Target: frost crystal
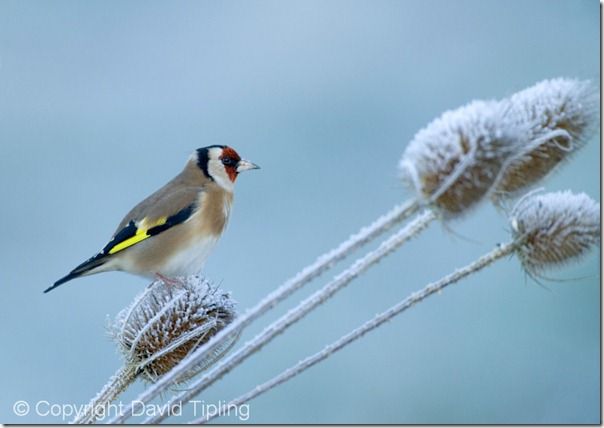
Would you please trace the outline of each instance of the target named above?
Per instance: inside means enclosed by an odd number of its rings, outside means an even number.
[[[531,274],[538,274],[548,267],[560,265],[584,255],[593,245],[597,245],[600,241],[600,205],[583,193],[579,194],[573,194],[569,191],[539,195],[535,196],[530,194],[520,200],[514,208],[510,219],[515,239],[519,240],[522,244],[517,251],[518,256],[527,272]]]
[[[182,286],[169,286],[160,281],[156,281],[137,297],[131,305],[119,313],[110,328],[112,334],[125,358],[125,364],[136,367],[138,373],[148,380],[153,381],[171,369],[190,353],[206,342],[235,318],[234,302],[228,294],[213,286],[206,280],[197,276],[182,278]],[[177,381],[185,381],[220,358],[234,343],[238,335],[234,335],[210,357]]]
[[[512,155],[516,153],[521,130],[517,127],[505,127],[503,117],[508,104],[492,101],[474,101],[465,106],[446,112],[417,133],[406,149],[399,164],[399,168],[403,181],[413,187],[422,202],[436,205],[445,214],[451,216],[459,214],[481,200],[491,189]]]
[[[507,196],[514,196],[518,191],[530,186],[547,175],[558,165],[583,146],[585,141],[596,126],[598,114],[598,94],[588,81],[558,78],[544,81],[513,95],[509,99],[510,105],[505,117],[510,127],[520,126],[526,129],[525,143],[500,180],[494,193],[495,201]]]

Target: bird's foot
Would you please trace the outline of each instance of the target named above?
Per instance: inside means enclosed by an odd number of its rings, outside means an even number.
[[[180,288],[184,287],[184,284],[182,280],[177,278],[170,278],[158,272],[155,275],[157,279],[161,281],[167,285],[169,287],[176,287]]]

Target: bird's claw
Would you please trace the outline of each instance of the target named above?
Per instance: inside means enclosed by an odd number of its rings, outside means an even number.
[[[169,287],[173,287],[182,288],[184,287],[184,284],[182,280],[177,278],[170,278],[160,273],[156,273],[155,275],[157,279],[161,281]]]

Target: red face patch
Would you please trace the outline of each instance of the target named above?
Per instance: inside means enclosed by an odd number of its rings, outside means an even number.
[[[225,147],[220,158],[223,164],[229,178],[234,183],[238,175],[237,170],[237,164],[241,159],[237,152],[233,149],[229,147]]]

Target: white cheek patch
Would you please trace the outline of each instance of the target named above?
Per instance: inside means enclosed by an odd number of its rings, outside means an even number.
[[[234,187],[234,183],[230,179],[221,162],[217,160],[210,160],[208,163],[208,171],[211,176],[217,184],[227,191],[232,192]]]

